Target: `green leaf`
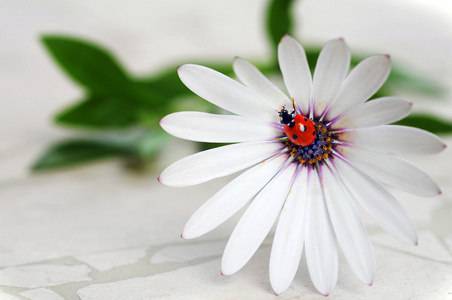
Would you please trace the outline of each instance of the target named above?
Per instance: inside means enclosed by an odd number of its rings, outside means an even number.
[[[74,126],[87,128],[121,128],[134,125],[137,123],[138,113],[142,107],[136,104],[132,104],[126,99],[116,96],[100,96],[90,95],[84,100],[66,109],[55,116],[55,120],[59,125]]]
[[[157,153],[166,143],[170,136],[166,133],[161,130],[157,132],[152,132],[146,133],[137,138],[133,144],[134,151],[142,162],[146,162],[152,159]]]
[[[101,132],[99,138],[88,138],[72,139],[61,142],[49,148],[44,155],[43,154],[31,168],[35,171],[39,171],[71,166],[111,157],[116,156],[121,156],[134,162],[134,166],[139,166],[151,160],[165,144],[170,136],[161,130],[157,131],[147,131]]]
[[[212,143],[202,142],[198,142],[197,144],[199,151],[202,151],[207,150],[224,146],[229,145],[231,144],[229,143]]]
[[[66,108],[55,116],[56,123],[60,125],[91,129],[114,129],[141,126],[152,128],[158,126],[157,122],[165,115],[180,108],[180,100],[187,96],[195,96],[192,92],[182,84],[178,76],[176,67],[167,68],[148,78],[130,78],[112,55],[104,48],[84,40],[63,36],[43,36],[42,40],[49,52],[70,77],[87,89],[87,96],[82,100]],[[213,68],[228,75],[233,74],[231,62],[225,64],[214,64]],[[202,105],[195,105],[202,110],[212,110],[212,105],[205,101],[201,100]]]
[[[143,87],[153,91],[157,90],[168,98],[172,98],[177,97],[183,95],[187,95],[192,93],[181,81],[177,73],[177,67],[172,66],[167,68],[166,68],[147,78],[143,78],[138,80]]]
[[[123,91],[128,89],[129,81],[129,77],[113,56],[106,50],[95,44],[83,40],[65,36],[55,36],[49,35],[42,37],[42,41],[48,51],[55,60],[60,66],[72,79],[85,88],[93,92],[101,94],[117,94],[121,95]]]
[[[275,54],[277,50],[278,44],[283,36],[286,34],[292,34],[293,28],[294,26],[293,17],[291,13],[291,8],[295,0],[270,0],[267,7],[266,20],[267,33],[269,38]],[[273,56],[276,58],[276,55]]]
[[[393,87],[404,90],[409,91],[412,93],[420,93],[438,98],[444,97],[446,93],[445,87],[434,81],[428,78],[426,78],[414,72],[410,72],[399,66],[393,64],[392,70],[390,74],[388,79],[387,84]]]
[[[452,134],[452,122],[432,115],[426,114],[413,114],[402,120],[395,123],[394,124],[398,125],[402,125],[415,127],[423,129],[433,133],[441,135]]]
[[[32,167],[32,171],[39,171],[70,166],[82,163],[90,162],[96,160],[122,154],[127,150],[117,146],[102,142],[90,140],[76,139],[78,140],[70,140],[59,143],[53,146],[42,156],[38,160]]]

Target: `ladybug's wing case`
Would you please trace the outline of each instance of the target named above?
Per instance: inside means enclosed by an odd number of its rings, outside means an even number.
[[[316,135],[315,127],[309,119],[304,116],[300,115],[296,115],[292,122],[284,126],[284,131],[289,139],[295,144],[301,146],[307,146],[313,143],[315,139]]]

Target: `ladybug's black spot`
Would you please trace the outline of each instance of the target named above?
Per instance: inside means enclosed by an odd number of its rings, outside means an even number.
[[[313,130],[312,135],[316,135],[316,132],[314,131]]]
[[[295,140],[298,138],[297,135],[292,135],[292,139]]]
[[[305,123],[307,120],[308,122],[307,118],[304,118]]]
[[[295,124],[295,122],[290,122],[289,125],[290,128],[293,128]]]

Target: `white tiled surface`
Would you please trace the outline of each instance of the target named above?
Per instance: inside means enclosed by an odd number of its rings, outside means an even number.
[[[103,1],[2,0],[0,4],[0,76],[0,102],[0,299],[275,299],[267,275],[271,235],[245,269],[230,277],[220,277],[220,256],[239,215],[207,235],[195,240],[181,240],[179,236],[186,220],[206,199],[227,182],[229,177],[190,188],[169,188],[157,183],[158,173],[169,163],[194,151],[192,144],[175,140],[149,173],[139,174],[128,172],[116,161],[106,161],[69,170],[36,175],[29,175],[28,167],[48,144],[72,133],[52,126],[50,116],[83,93],[63,76],[38,43],[39,33],[69,33],[90,38],[110,47],[133,73],[140,75],[167,64],[197,61],[207,56],[231,60],[236,55],[249,59],[262,59],[269,52],[261,24],[265,1],[219,1],[197,0],[143,1]],[[297,4],[297,14],[302,20],[297,36],[319,45],[334,37],[344,36],[353,50],[360,49],[378,53],[390,53],[394,61],[402,61],[448,85],[451,97],[452,61],[451,10],[446,1],[386,1],[306,0]],[[426,200],[401,192],[394,192],[414,218],[419,229],[419,247],[408,247],[394,240],[363,213],[363,218],[374,243],[377,260],[377,273],[373,287],[362,285],[353,275],[344,260],[340,259],[339,282],[330,297],[334,299],[452,299],[452,152],[450,148],[440,155],[413,159],[437,179],[443,189],[443,196]],[[313,288],[303,260],[294,283],[279,299],[324,299]],[[452,117],[451,100],[433,100],[411,95],[417,110],[426,109]]]

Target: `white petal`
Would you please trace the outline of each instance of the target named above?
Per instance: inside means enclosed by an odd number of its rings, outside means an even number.
[[[214,195],[195,212],[189,220],[186,225],[183,232],[182,237],[186,239],[196,238],[208,232],[221,224],[228,219],[239,210],[265,186],[277,172],[286,158],[283,154],[277,157],[261,163],[237,177]]]
[[[298,107],[305,113],[307,112],[309,102],[311,97],[312,79],[305,52],[302,46],[294,39],[288,35],[285,35],[282,39],[278,47],[278,59],[285,84],[291,96],[295,101]]]
[[[285,203],[280,216],[275,234],[271,253],[269,271],[271,284],[274,291],[278,295],[284,292],[291,284],[298,268],[302,252],[306,231],[306,204],[308,200],[307,194],[308,190],[307,185],[307,168],[302,168],[299,172]]]
[[[327,105],[333,101],[342,84],[350,66],[350,52],[344,40],[342,39],[337,39],[329,42],[322,49],[319,56],[313,78],[313,100],[315,103],[315,115],[319,117]]]
[[[159,181],[169,186],[189,186],[205,182],[213,179],[231,174],[244,169],[262,161],[268,158],[281,148],[281,143],[277,142],[249,142],[229,145],[200,152],[177,161],[166,168],[159,177]]]
[[[308,196],[309,200],[308,209],[308,225],[305,246],[307,265],[311,279],[316,288],[324,295],[328,295],[336,285],[338,273],[338,254],[336,240],[332,225],[328,213],[321,185],[318,177],[317,172],[311,172],[309,180],[309,189]]]
[[[288,168],[282,171],[269,183],[261,191],[252,202],[238,223],[231,236],[225,249],[222,260],[222,275],[230,275],[241,269],[249,260],[253,255],[267,235],[274,223],[281,209],[289,191],[293,176],[296,168],[296,164],[291,164]]]
[[[351,138],[349,140],[354,144],[373,148],[384,151],[400,154],[434,154],[440,152],[446,148],[446,144],[442,142],[440,138],[433,134],[424,130],[412,127],[392,125],[384,125],[376,127],[351,131],[345,134]]]
[[[358,147],[345,147],[338,149],[342,154],[352,162],[357,164],[357,166],[363,169],[378,180],[389,185],[416,195],[430,197],[441,194],[439,187],[432,177],[424,171],[410,162],[389,153]]]
[[[390,72],[390,61],[389,56],[378,55],[367,58],[357,65],[350,73],[345,80],[344,83],[332,105],[327,115],[328,119],[332,119],[339,115],[340,115],[356,105],[362,104],[374,94],[376,93],[386,80]]]
[[[393,123],[408,116],[411,111],[412,103],[396,97],[385,97],[366,102],[364,104],[356,106],[345,113],[333,126],[334,129],[343,128],[347,129],[371,127]]]
[[[326,201],[331,221],[337,238],[345,258],[355,275],[364,283],[371,285],[374,278],[376,267],[375,257],[372,245],[365,228],[360,219],[358,211],[348,193],[334,174],[327,168],[323,168],[323,187]]]
[[[188,64],[178,67],[178,73],[181,80],[189,89],[199,96],[212,103],[224,109],[239,115],[247,117],[262,118],[273,121],[279,122],[278,115],[270,106],[260,100],[258,96],[254,94],[251,90],[234,80],[220,73],[209,68],[197,65]]]
[[[280,109],[285,105],[291,108],[292,103],[286,95],[280,90],[268,79],[254,66],[246,61],[239,58],[236,58],[233,65],[234,71],[239,80],[251,89],[263,100],[276,109]]]
[[[219,142],[228,143],[235,142],[258,141],[272,139],[283,136],[283,132],[270,124],[272,123],[261,122],[257,120],[251,120],[240,116],[228,115],[219,115],[200,112],[178,112],[165,116],[160,122],[161,127],[170,134],[177,137],[189,140],[204,142]]]
[[[361,205],[372,218],[385,230],[401,241],[408,244],[417,245],[417,230],[413,221],[405,209],[389,191],[384,187],[364,172],[351,165],[337,158],[335,164],[340,172],[342,180],[352,196],[359,201]]]

